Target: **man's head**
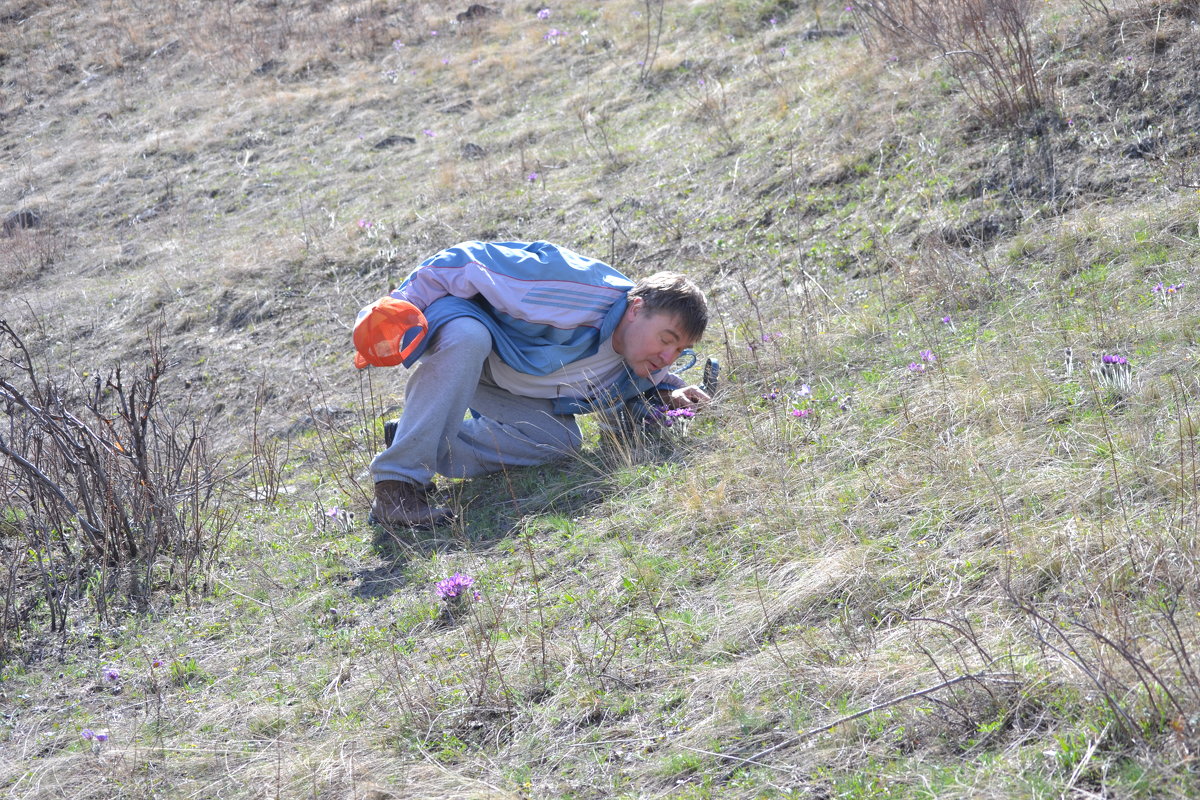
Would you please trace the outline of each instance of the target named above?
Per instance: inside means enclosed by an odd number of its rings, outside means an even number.
[[[672,272],[660,272],[638,281],[628,294],[628,306],[613,335],[613,347],[636,374],[643,377],[672,364],[683,350],[692,346],[702,337],[708,321],[707,303],[703,293],[692,281],[680,274]]]

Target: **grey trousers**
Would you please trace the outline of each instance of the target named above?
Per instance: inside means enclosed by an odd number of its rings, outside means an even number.
[[[492,350],[491,334],[483,324],[465,316],[446,323],[438,330],[409,379],[403,411],[391,446],[373,458],[370,468],[374,481],[403,480],[429,488],[435,473],[462,479],[499,471],[506,467],[533,466],[566,457],[580,450],[582,437],[574,416],[553,414],[551,400],[517,396],[495,385],[485,365]],[[468,407],[481,416],[463,419]]]

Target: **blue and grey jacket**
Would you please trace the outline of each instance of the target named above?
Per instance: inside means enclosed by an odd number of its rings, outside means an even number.
[[[474,317],[490,329],[495,351],[506,364],[525,374],[546,375],[596,352],[601,344],[612,336],[627,307],[627,293],[635,283],[605,263],[546,242],[518,243],[488,243],[469,241],[447,248],[423,262],[391,295],[421,308],[429,323],[429,333],[404,366],[413,366],[440,325],[460,316]],[[560,397],[554,401],[556,414],[576,414],[606,408],[635,398],[653,388],[673,390],[684,383],[665,368],[644,379],[627,369],[623,377],[605,389],[603,395],[583,401]]]

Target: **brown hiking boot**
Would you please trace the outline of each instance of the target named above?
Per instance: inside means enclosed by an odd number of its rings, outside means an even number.
[[[445,525],[454,519],[454,514],[449,508],[432,506],[427,502],[425,490],[421,487],[406,481],[394,480],[384,480],[375,483],[375,496],[371,508],[370,521],[376,524],[426,529]]]

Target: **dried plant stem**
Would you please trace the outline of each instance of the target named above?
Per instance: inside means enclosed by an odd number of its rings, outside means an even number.
[[[795,767],[783,768],[766,764],[758,760],[769,754],[785,747],[795,745],[832,730],[842,725],[868,715],[900,704],[912,700],[927,696],[960,683],[969,681],[982,682],[986,680],[1005,683],[1017,683],[1015,675],[1011,673],[980,672],[964,674],[945,680],[933,686],[911,692],[839,718],[823,726],[803,732],[794,736],[787,737],[779,742],[746,758],[730,754],[710,752],[688,747],[686,749],[741,763],[783,771],[794,771]]]
[[[1091,386],[1093,395],[1100,410],[1100,417],[1108,449],[1109,458],[1116,492],[1126,533],[1132,541],[1132,532],[1115,454],[1115,447],[1108,424],[1108,415],[1105,407],[1101,400],[1095,381],[1091,378]]]

